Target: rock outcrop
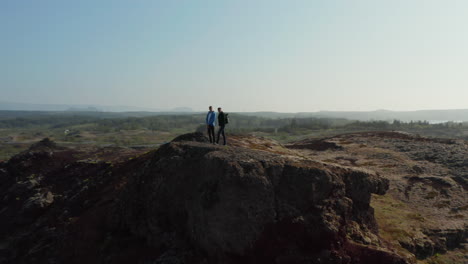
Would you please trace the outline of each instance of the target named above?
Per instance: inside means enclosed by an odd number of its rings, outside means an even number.
[[[406,250],[416,258],[422,260],[433,257],[435,263],[444,263],[439,256],[443,254],[448,259],[446,263],[458,263],[467,262],[465,257],[468,252],[468,197],[467,193],[468,171],[468,145],[466,141],[461,140],[430,138],[399,132],[381,131],[344,134],[311,142],[338,146],[342,149],[330,149],[324,150],[311,147],[310,140],[296,142],[287,146],[307,157],[333,164],[338,164],[352,168],[365,168],[373,171],[385,178],[390,180],[390,187],[385,197],[375,199],[376,215],[380,221],[381,229],[381,235],[387,238],[394,246],[402,251]]]
[[[46,140],[17,155],[5,163],[0,163],[0,263],[343,263],[409,263],[380,238],[373,209],[370,205],[371,194],[383,195],[389,187],[389,181],[370,171],[330,164],[298,155],[269,140],[260,148],[262,139],[249,138],[244,145],[242,137],[232,138],[230,147],[209,145],[202,134],[184,135],[152,152],[145,153],[114,149],[113,154],[121,156],[118,160],[107,151],[101,155],[93,151],[93,157],[106,157],[107,160],[89,159],[89,153],[58,147],[52,142]]]
[[[394,254],[379,248],[378,231],[370,204],[371,193],[383,194],[388,188],[388,181],[375,175],[361,171],[327,165],[305,159],[290,159],[277,154],[234,147],[218,147],[196,142],[181,141],[164,145],[145,162],[140,173],[131,179],[121,199],[119,210],[122,215],[122,224],[137,236],[143,237],[153,246],[186,253],[178,255],[180,262],[194,263],[193,256],[202,256],[212,263],[406,263]],[[356,242],[351,238],[352,234],[356,235]],[[362,240],[370,246],[363,245]]]

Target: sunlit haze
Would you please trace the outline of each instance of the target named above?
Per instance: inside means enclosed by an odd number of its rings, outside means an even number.
[[[468,1],[431,1],[425,0],[403,1],[349,0],[259,1],[136,1],[120,0],[96,1],[32,0],[26,1],[6,0],[0,2],[0,101],[49,104],[75,104],[120,105],[165,109],[187,107],[197,110],[205,110],[208,105],[220,106],[231,111],[309,112],[323,110],[377,110],[461,109],[468,108],[468,32]]]

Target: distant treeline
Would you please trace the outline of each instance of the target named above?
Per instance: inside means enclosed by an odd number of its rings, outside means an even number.
[[[52,129],[70,129],[79,127],[102,132],[108,132],[124,130],[133,130],[144,129],[156,131],[171,131],[175,129],[192,130],[204,128],[205,114],[181,115],[164,115],[141,117],[127,117],[105,118],[87,115],[58,115],[43,115],[12,118],[0,120],[0,128],[34,128],[38,127]],[[270,118],[254,116],[248,116],[232,113],[230,115],[229,130],[232,132],[248,132],[252,131],[275,132],[282,132],[293,133],[299,130],[318,130],[335,129],[340,128],[350,130],[397,130],[414,129],[457,128],[464,126],[464,124],[451,122],[438,124],[431,124],[426,121],[408,122],[404,122],[397,120],[391,122],[383,121],[355,121],[337,118]]]
[[[47,116],[37,115],[39,116],[21,117],[13,118],[2,120],[0,120],[0,128],[31,128],[40,127],[57,128],[89,123],[96,122],[100,119],[94,117],[82,116]]]
[[[365,122],[361,121],[356,121],[346,125],[345,128],[354,129],[367,129],[384,130],[391,129],[396,130],[415,129],[419,129],[450,128],[459,128],[465,125],[462,123],[448,122],[435,124],[431,124],[427,121],[416,121],[404,122],[397,120],[392,121],[394,122],[380,121],[369,121]]]

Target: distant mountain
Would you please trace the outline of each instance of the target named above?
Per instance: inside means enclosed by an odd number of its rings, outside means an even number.
[[[97,112],[101,111],[97,108],[95,107],[79,108],[73,107],[68,109],[67,110],[67,111],[80,112],[80,111],[91,112]]]
[[[468,121],[468,109],[460,109],[458,110],[430,110],[408,111],[396,111],[382,110],[362,112],[356,111],[352,112],[338,111],[323,111],[312,113],[298,113],[296,117],[315,117],[338,118],[342,118],[365,121],[374,120],[386,120],[390,121],[394,120],[409,121],[423,120],[436,122],[439,121]]]
[[[378,120],[392,121],[396,119],[402,121],[413,121],[424,120],[436,123],[436,122],[459,121],[468,122],[468,109],[459,109],[457,110],[430,110],[408,111],[393,111],[387,110],[365,111],[330,111],[308,112],[292,113],[270,112],[266,111],[260,112],[237,112],[238,114],[268,118],[291,118],[295,117],[300,118],[312,117],[321,118],[340,118],[363,121]],[[77,105],[55,104],[36,104],[5,102],[0,102],[0,111],[4,110],[13,111],[41,111],[48,112],[52,111],[73,112],[86,112],[90,114],[94,112],[109,112],[120,113],[130,116],[144,116],[156,114],[190,114],[199,112],[187,107],[178,107],[170,109],[149,108],[129,106],[113,106],[91,105]]]
[[[408,111],[393,111],[387,110],[365,111],[329,111],[309,112],[291,113],[269,112],[243,112],[238,114],[241,114],[251,116],[256,116],[268,118],[294,118],[292,117],[301,118],[313,117],[320,118],[341,118],[353,120],[367,121],[374,120],[381,120],[392,121],[396,119],[402,121],[412,121],[423,120],[436,122],[456,121],[468,121],[468,109],[461,109],[459,110],[430,110]]]
[[[88,112],[92,111],[101,112],[136,112],[134,111],[142,112],[140,111],[154,112],[171,111],[169,110],[154,108],[138,107],[130,106],[114,106],[92,105],[79,105],[57,104],[38,104],[28,103],[6,102],[0,102],[0,110],[21,111],[75,111],[84,111]]]
[[[174,108],[171,110],[169,111],[172,112],[193,112],[193,109],[188,107],[178,107]]]
[[[20,103],[12,102],[0,102],[0,110],[19,111],[65,111],[73,107],[74,106],[68,105],[60,105],[38,104]]]

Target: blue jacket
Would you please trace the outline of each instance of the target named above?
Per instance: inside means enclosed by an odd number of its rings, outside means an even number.
[[[215,126],[216,114],[214,111],[210,111],[207,113],[206,120],[206,124],[209,125]]]

